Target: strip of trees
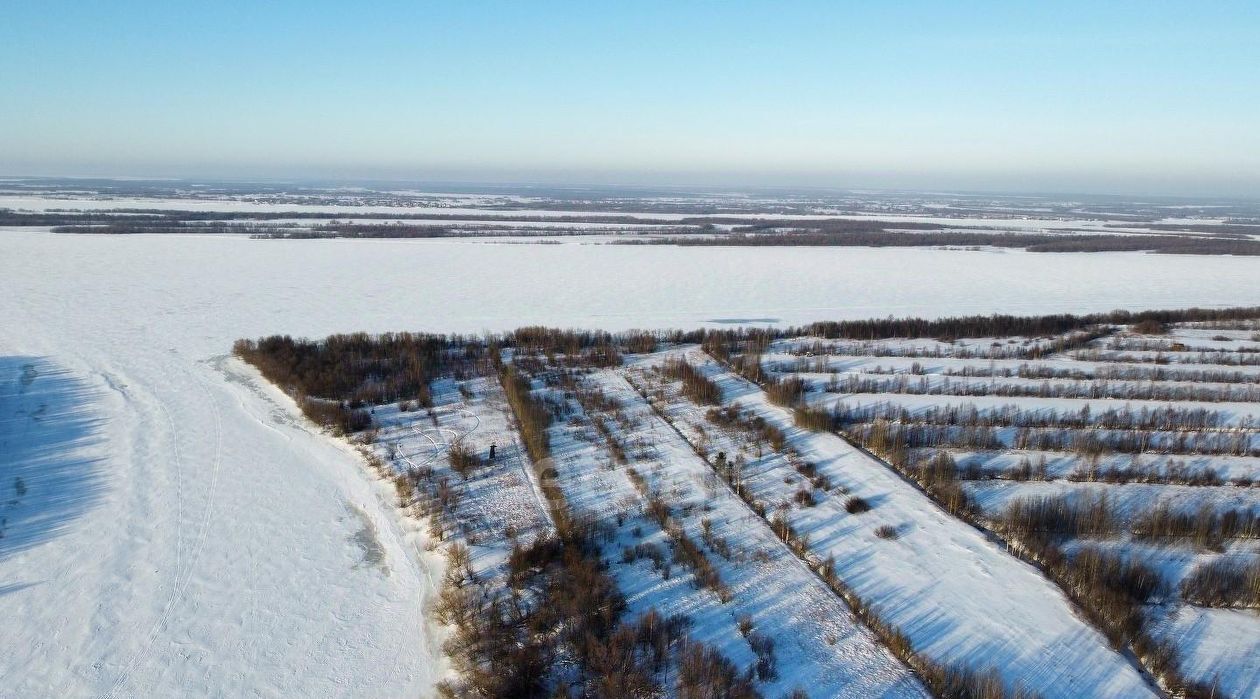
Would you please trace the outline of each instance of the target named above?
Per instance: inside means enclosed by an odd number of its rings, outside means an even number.
[[[1053,428],[1077,430],[1090,429],[1135,431],[1194,432],[1196,437],[1209,434],[1207,430],[1227,430],[1249,440],[1250,436],[1244,431],[1253,429],[1250,416],[1231,424],[1230,413],[1198,407],[1184,407],[1169,405],[1134,409],[1130,406],[1094,411],[1087,405],[1078,410],[1030,409],[1011,404],[982,409],[970,403],[930,406],[913,410],[893,402],[883,401],[862,405],[851,405],[838,400],[833,409],[834,418],[840,426],[879,420],[893,421],[904,424],[971,427]]]
[[[1228,354],[1216,352],[1183,353],[1179,352],[1157,352],[1153,354],[1135,354],[1119,351],[1111,351],[1096,349],[1079,350],[1072,354],[1073,359],[1094,362],[1141,363],[1161,365],[1178,364],[1190,364],[1228,366],[1260,366],[1260,357],[1252,353],[1240,353]]]
[[[682,389],[687,398],[698,405],[716,405],[721,402],[722,394],[720,387],[683,358],[671,358],[662,363],[661,370],[666,377],[682,382]]]
[[[877,341],[843,342],[817,340],[811,343],[796,344],[789,352],[796,355],[805,355],[810,358],[797,360],[795,371],[825,370],[827,356],[852,357],[892,357],[938,359],[1034,359],[1087,346],[1094,341],[1107,336],[1114,330],[1110,327],[1100,327],[1092,330],[1072,332],[1061,336],[1031,340],[999,342],[995,340],[986,345],[957,344],[957,338],[943,338],[944,345],[914,346]]]
[[[1260,558],[1253,558],[1248,561],[1230,557],[1217,559],[1200,565],[1182,581],[1181,590],[1183,599],[1192,604],[1209,607],[1250,608],[1260,607]]]
[[[977,232],[950,230],[919,232],[889,229],[836,231],[799,229],[783,231],[783,226],[766,232],[734,231],[730,233],[710,236],[671,236],[625,242],[664,245],[724,247],[773,247],[796,246],[823,247],[955,247],[974,248],[989,247],[1022,249],[1032,252],[1084,253],[1122,251],[1209,255],[1260,255],[1260,241],[1244,238],[1160,234],[1144,235],[1011,233],[1007,232]]]
[[[878,439],[877,435],[888,434],[890,439],[909,448],[944,448],[968,450],[995,450],[1010,449],[1071,452],[1083,457],[1099,457],[1110,454],[1190,454],[1210,456],[1260,456],[1260,447],[1253,446],[1251,434],[1244,433],[1208,432],[1174,432],[1160,433],[1138,430],[1087,430],[1019,428],[1011,432],[999,427],[958,425],[912,424],[880,419],[869,422],[844,423],[843,432],[860,443]]]
[[[925,376],[915,379],[903,374],[892,377],[876,377],[847,374],[834,376],[825,386],[828,392],[850,394],[874,394],[885,393],[910,395],[979,396],[1133,400],[1215,402],[1260,402],[1260,385],[1192,386],[1161,383],[1114,383],[1104,380],[1055,383],[1045,380],[1038,384],[1016,383],[997,381],[980,382],[951,380],[948,376],[938,381]]]
[[[960,368],[946,367],[941,373],[946,376],[969,377],[1015,377],[1027,379],[1069,379],[1081,381],[1093,380],[1100,381],[1116,380],[1131,381],[1219,383],[1242,384],[1260,384],[1260,372],[1250,372],[1223,370],[1173,368],[1162,366],[1127,366],[1121,365],[1083,366],[1079,368],[1065,368],[1042,365],[1023,364],[1016,368],[967,365]],[[872,374],[895,374],[898,370],[887,370],[877,367],[873,369],[863,368],[864,372]]]

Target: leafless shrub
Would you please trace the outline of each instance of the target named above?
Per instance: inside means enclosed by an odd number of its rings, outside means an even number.
[[[752,630],[746,637],[750,647],[757,658],[755,669],[757,679],[763,682],[772,681],[778,677],[777,666],[777,661],[774,651],[775,644],[773,638]]]
[[[461,442],[457,442],[448,449],[449,466],[466,481],[474,471],[482,465],[482,458]]]
[[[772,380],[771,376],[764,371],[760,353],[754,352],[729,358],[728,364],[736,373],[748,380],[759,385],[763,385]]]
[[[769,400],[778,405],[786,407],[794,407],[803,403],[806,386],[804,380],[796,376],[791,376],[786,378],[776,379],[767,379],[764,385],[764,389]]]
[[[1162,335],[1167,334],[1168,330],[1165,324],[1153,319],[1146,319],[1134,324],[1132,327],[1133,332],[1146,335]]]
[[[813,431],[822,432],[830,431],[833,427],[833,419],[831,413],[823,408],[799,406],[793,410],[794,425]]]
[[[680,358],[672,358],[666,360],[662,365],[662,372],[667,376],[673,379],[682,381],[684,395],[693,402],[699,405],[716,405],[721,402],[722,394],[720,387],[713,381],[685,360]]]
[[[500,373],[500,380],[509,403],[517,420],[522,439],[531,458],[537,462],[546,459],[550,453],[549,437],[546,431],[552,420],[552,413],[543,402],[532,395],[530,379],[518,369],[510,365],[505,365]]]
[[[316,399],[307,397],[299,401],[299,405],[306,416],[318,425],[329,429],[339,435],[346,435],[369,428],[373,422],[369,412],[361,408],[351,408],[344,402]]]
[[[1021,481],[1046,480],[1047,476],[1047,462],[1044,455],[1040,455],[1035,463],[1026,456],[1021,458],[1018,464],[1007,469],[1003,475],[1008,479]]]
[[[686,644],[682,650],[678,662],[678,674],[675,689],[676,696],[681,699],[753,699],[759,696],[750,678],[746,677],[722,654],[700,642],[693,641]]]
[[[659,546],[651,543],[639,543],[632,547],[628,546],[622,548],[622,559],[623,563],[629,564],[641,559],[646,559],[651,561],[655,570],[660,570],[665,566],[666,562],[665,554],[661,550]]]
[[[1014,500],[998,518],[997,527],[1006,534],[1023,539],[1052,540],[1067,538],[1110,536],[1118,532],[1118,521],[1109,502],[1105,496],[1074,498],[1061,495],[1026,497]]]
[[[870,504],[863,498],[856,496],[852,496],[846,500],[845,510],[851,514],[859,514],[869,511],[871,508]]]
[[[1251,510],[1237,509],[1218,512],[1206,504],[1192,512],[1175,509],[1167,500],[1134,519],[1132,526],[1134,536],[1145,539],[1176,539],[1187,540],[1197,546],[1207,548],[1219,548],[1225,539],[1238,538],[1260,538],[1260,516]]]
[[[787,446],[787,439],[786,434],[760,416],[742,411],[738,406],[727,406],[722,408],[710,409],[706,414],[706,419],[711,422],[720,426],[731,428],[739,428],[750,434],[759,442],[766,442],[774,451],[781,451]]]
[[[1182,598],[1189,603],[1209,607],[1260,607],[1260,558],[1245,562],[1232,558],[1221,558],[1198,566],[1181,584]]]

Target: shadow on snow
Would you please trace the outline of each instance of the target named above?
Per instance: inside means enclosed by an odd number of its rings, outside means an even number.
[[[101,498],[105,485],[100,462],[94,448],[102,442],[102,421],[93,409],[98,391],[44,357],[0,356],[0,561],[60,536]],[[0,594],[15,591],[11,586],[0,586]]]

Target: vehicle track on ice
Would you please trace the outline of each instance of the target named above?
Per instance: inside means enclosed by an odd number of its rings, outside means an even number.
[[[400,451],[397,457],[407,463],[409,468],[417,470],[434,462],[454,444],[466,438],[478,430],[481,425],[480,418],[471,411],[462,408],[457,410],[466,418],[470,418],[474,420],[473,426],[461,433],[456,429],[440,426],[430,427],[412,426],[413,433],[423,437],[430,442],[431,452],[422,462],[417,463],[410,457]],[[447,432],[456,435],[454,438],[441,442],[433,438],[434,431],[443,437]]]
[[[206,504],[187,563],[183,571],[179,570],[183,538],[182,503],[182,457],[178,445],[178,431],[172,431],[172,446],[175,456],[177,487],[179,502],[177,509],[177,553],[176,582],[168,596],[159,617],[153,622],[145,639],[132,655],[103,697],[114,697],[124,687],[134,671],[142,665],[141,656],[145,654],[145,661],[154,656],[146,653],[171,621],[174,609],[182,601],[193,576],[204,545],[213,515],[222,459],[222,416],[219,406],[203,378],[195,377],[194,381],[205,396],[207,404],[212,408],[214,423],[214,452],[211,462],[211,482],[207,493]],[[167,403],[154,393],[154,398],[169,421],[173,424]]]

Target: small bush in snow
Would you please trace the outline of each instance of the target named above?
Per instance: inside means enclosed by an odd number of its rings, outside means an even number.
[[[870,504],[862,498],[857,496],[851,496],[846,502],[846,511],[852,514],[859,514],[869,511],[871,508]]]
[[[875,535],[881,539],[890,540],[895,540],[898,536],[898,530],[895,526],[889,525],[881,525],[875,529]]]

